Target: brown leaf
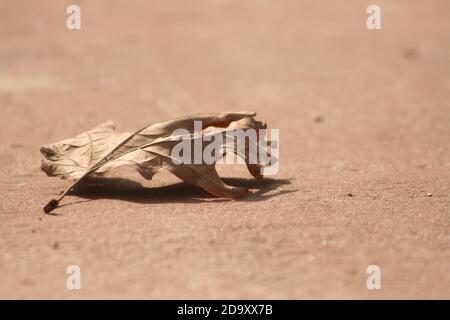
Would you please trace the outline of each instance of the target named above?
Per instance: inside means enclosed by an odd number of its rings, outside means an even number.
[[[255,113],[251,112],[241,112],[239,113],[226,113],[191,116],[154,124],[146,127],[134,133],[116,133],[113,122],[106,122],[73,138],[66,139],[59,142],[41,147],[41,152],[46,157],[42,160],[41,169],[48,175],[68,179],[77,180],[56,200],[52,200],[43,210],[48,213],[58,206],[60,200],[78,183],[88,176],[101,175],[120,166],[130,166],[134,168],[146,179],[151,179],[154,174],[163,168],[186,182],[200,187],[218,197],[237,198],[249,193],[247,189],[227,185],[220,178],[215,168],[215,164],[202,163],[198,164],[177,164],[172,157],[172,148],[182,140],[188,140],[193,143],[200,139],[203,147],[210,142],[204,141],[194,129],[194,121],[202,121],[201,133],[205,136],[221,135],[225,137],[236,129],[261,129],[267,126],[254,119]],[[256,147],[246,143],[245,150],[240,150],[239,156],[243,157],[251,174],[258,179],[263,179],[260,170],[262,163],[250,163],[248,156],[250,149]],[[227,152],[237,152],[236,148],[230,151],[225,144],[221,150],[223,156]],[[182,134],[173,134],[176,129],[185,129]]]

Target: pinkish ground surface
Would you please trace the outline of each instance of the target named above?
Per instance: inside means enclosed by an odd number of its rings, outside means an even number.
[[[267,1],[263,0],[153,1],[76,1],[82,11],[82,30],[70,31],[65,28],[66,7],[75,1],[28,1],[4,0],[0,2],[0,195],[0,298],[306,298],[450,298],[450,124],[450,5],[448,1],[376,1],[382,11],[382,30],[370,31],[366,28],[366,8],[373,1]],[[225,166],[220,172],[233,184],[250,186],[256,194],[239,201],[224,201],[212,198],[201,190],[181,183],[169,174],[162,174],[147,182],[131,170],[121,170],[104,186],[86,187],[67,199],[55,216],[42,215],[41,206],[68,186],[68,182],[46,177],[39,169],[39,146],[69,137],[106,120],[114,120],[119,131],[131,131],[154,122],[189,114],[252,109],[273,128],[280,128],[280,172],[262,185],[252,182],[245,168]],[[66,268],[73,263],[81,267],[82,290],[66,289]],[[367,266],[379,265],[382,273],[381,290],[367,290]]]

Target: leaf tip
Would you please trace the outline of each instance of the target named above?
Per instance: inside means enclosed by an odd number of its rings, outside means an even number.
[[[246,110],[247,111],[243,111],[242,113],[248,115],[246,116],[254,117],[258,114],[254,111],[250,111]]]

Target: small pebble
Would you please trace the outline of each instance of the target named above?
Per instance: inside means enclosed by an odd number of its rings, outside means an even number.
[[[430,197],[433,195],[431,193],[427,193],[427,196]]]
[[[347,193],[346,196],[351,197],[353,197],[353,194],[351,193]]]
[[[413,48],[408,48],[403,51],[403,56],[407,59],[415,59],[417,56],[417,51]]]
[[[314,118],[314,122],[320,123],[318,122],[323,122],[323,120],[324,120],[322,116],[317,116]]]

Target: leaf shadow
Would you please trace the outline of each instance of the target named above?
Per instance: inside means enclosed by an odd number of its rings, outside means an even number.
[[[92,178],[84,183],[79,185],[69,193],[84,199],[62,205],[62,206],[100,199],[110,199],[126,201],[145,204],[160,203],[189,203],[218,202],[231,201],[228,199],[216,198],[200,188],[183,182],[159,187],[149,187],[141,185],[139,182],[122,178]],[[233,178],[223,178],[224,182],[230,185],[244,187],[250,189],[253,193],[235,201],[262,201],[275,196],[298,191],[299,190],[276,190],[281,187],[291,184],[291,179],[266,179],[259,181],[253,179]]]

